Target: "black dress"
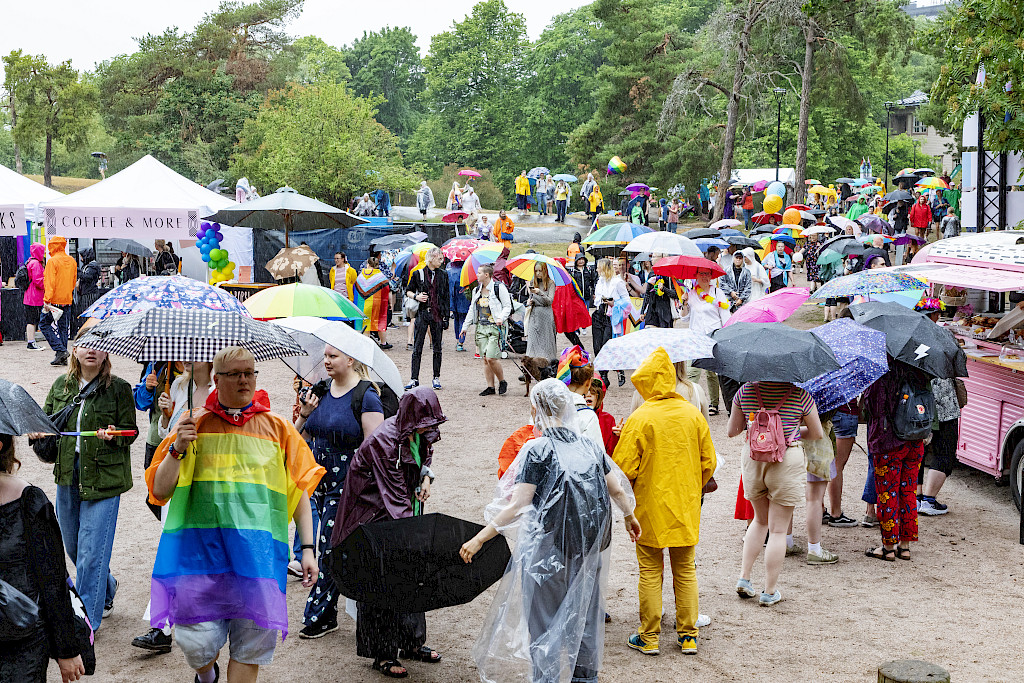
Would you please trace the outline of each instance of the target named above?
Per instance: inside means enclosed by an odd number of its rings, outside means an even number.
[[[643,299],[642,312],[645,326],[664,328],[673,328],[672,307],[672,301],[677,299],[677,294],[670,277],[662,276],[653,284],[649,284]]]
[[[39,604],[43,625],[38,632],[26,638],[11,642],[0,642],[0,681],[45,682],[48,663],[51,657],[65,659],[73,658],[80,653],[75,636],[73,612],[68,589],[64,549],[54,509],[40,488],[30,486],[25,488],[20,498],[0,506],[0,577]]]

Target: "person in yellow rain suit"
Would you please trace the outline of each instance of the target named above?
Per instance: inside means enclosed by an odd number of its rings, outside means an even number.
[[[525,170],[515,179],[515,191],[517,208],[521,213],[526,211],[528,199],[531,193],[530,183]]]
[[[631,482],[636,498],[636,516],[644,532],[636,542],[639,571],[640,629],[626,642],[630,647],[646,654],[658,654],[662,612],[663,550],[668,548],[675,596],[677,641],[684,654],[697,654],[698,592],[694,557],[699,535],[702,489],[711,477],[716,466],[716,455],[708,424],[699,410],[677,393],[675,368],[664,348],[659,347],[633,373],[632,382],[645,401],[625,422],[612,458]]]

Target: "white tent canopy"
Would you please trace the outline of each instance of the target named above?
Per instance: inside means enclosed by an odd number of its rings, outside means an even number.
[[[103,239],[118,237],[142,241],[159,238],[180,240],[195,239],[201,218],[234,203],[233,199],[215,193],[175,172],[148,154],[132,165],[98,183],[43,205],[47,233],[74,237]]]
[[[732,180],[748,185],[761,181],[774,182],[776,177],[776,169],[773,167],[765,169],[733,169],[732,174]],[[780,168],[778,172],[778,180],[791,188],[795,186],[796,178],[795,168]]]
[[[38,204],[45,201],[57,200],[65,196],[59,192],[47,187],[0,164],[0,236],[16,236],[26,234],[26,220],[40,220],[42,215],[37,215]]]

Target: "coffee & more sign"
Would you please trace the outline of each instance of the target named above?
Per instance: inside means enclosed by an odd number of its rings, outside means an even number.
[[[112,208],[104,207],[70,207],[51,206],[44,207],[46,234],[57,234],[74,237],[93,238],[164,239],[184,239],[195,238],[199,225],[199,211],[195,209]]]

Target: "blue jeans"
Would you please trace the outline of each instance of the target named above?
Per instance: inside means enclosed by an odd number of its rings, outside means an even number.
[[[752,226],[752,218],[754,213],[753,209],[742,209],[743,213],[745,227],[749,230]]]
[[[872,505],[877,504],[877,497],[875,481],[875,473],[872,454],[868,453],[868,466],[867,477],[862,496],[862,500],[867,503]]]
[[[677,233],[678,227],[678,223],[676,222],[668,222],[667,225],[668,231],[672,233]]]
[[[451,324],[457,344],[461,345],[465,343],[465,333],[461,332],[466,315],[469,311],[454,311],[452,314],[452,324]]]
[[[539,214],[543,215],[547,215],[546,206],[546,193],[542,192],[537,192],[536,195]]]
[[[564,222],[566,215],[568,200],[556,200],[555,204],[556,206],[557,219]]]
[[[71,305],[63,306],[56,306],[50,305],[55,308],[59,308],[64,311],[56,325],[58,330],[54,331],[54,319],[51,312],[44,312],[39,321],[39,328],[46,339],[51,349],[58,353],[65,353],[67,350],[67,344],[70,333],[70,326],[72,311]]]
[[[88,618],[94,630],[99,628],[105,604],[113,600],[116,589],[116,581],[110,572],[109,567],[119,507],[120,496],[97,500],[81,501],[77,486],[57,486],[56,510],[64,546],[69,557],[75,566],[76,579],[75,583],[84,604]]]

